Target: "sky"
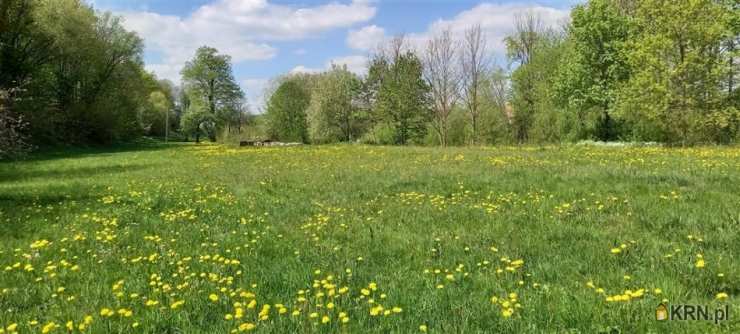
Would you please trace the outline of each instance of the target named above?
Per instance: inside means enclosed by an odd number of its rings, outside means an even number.
[[[352,71],[361,75],[366,73],[367,57],[380,43],[398,34],[404,34],[412,45],[421,46],[434,34],[446,29],[459,36],[472,25],[480,24],[487,38],[487,49],[499,65],[506,67],[504,46],[502,40],[513,28],[514,17],[518,12],[533,11],[539,13],[547,25],[555,26],[567,21],[570,9],[579,0],[502,1],[428,0],[213,0],[88,0],[97,10],[110,11],[123,17],[125,27],[136,32],[144,39],[146,68],[163,78],[179,83],[181,70],[186,61],[192,58],[196,49],[205,45],[217,48],[220,52],[232,56],[234,76],[245,92],[251,109],[258,113],[264,105],[263,92],[270,79],[289,72],[317,72],[327,69],[331,64],[346,65]]]

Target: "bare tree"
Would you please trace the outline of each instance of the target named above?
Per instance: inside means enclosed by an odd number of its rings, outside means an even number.
[[[540,14],[530,10],[515,14],[515,26],[514,31],[510,36],[505,39],[507,46],[507,50],[509,58],[523,65],[529,63],[541,34],[545,31],[545,27],[542,18]]]
[[[515,30],[505,40],[507,48],[507,55],[511,63],[517,62],[521,65],[524,66],[530,63],[538,45],[547,31],[545,28],[541,15],[531,10],[515,14]],[[518,91],[518,98],[521,102],[517,103],[513,111],[513,125],[516,138],[520,143],[525,142],[528,138],[529,127],[531,123],[535,108],[534,103],[535,99],[532,95],[534,91],[534,86],[537,79],[532,71],[525,71],[525,76],[521,78]]]
[[[465,31],[460,61],[463,74],[462,76],[463,96],[466,108],[470,117],[472,132],[472,143],[477,145],[479,138],[479,120],[481,111],[479,97],[484,76],[490,64],[490,58],[487,52],[487,48],[485,36],[479,24],[475,25]]]
[[[392,39],[382,42],[374,48],[370,57],[372,59],[382,59],[391,63],[394,63],[400,56],[403,52],[407,50],[408,46],[408,42],[404,34],[397,34]]]
[[[458,47],[457,43],[453,40],[451,31],[449,29],[441,32],[428,41],[425,52],[423,56],[424,65],[424,77],[430,87],[434,109],[432,121],[432,124],[439,137],[441,145],[446,146],[448,143],[448,120],[451,113],[459,98],[461,76],[456,62],[457,58],[456,50]]]

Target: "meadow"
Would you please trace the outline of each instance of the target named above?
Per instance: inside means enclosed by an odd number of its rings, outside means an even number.
[[[665,148],[584,146],[427,148],[345,145],[272,148],[242,148],[205,144],[151,144],[105,150],[72,150],[34,155],[24,161],[0,164],[0,333],[347,333],[739,333],[740,327],[740,147]],[[708,305],[711,309],[729,307],[729,321],[655,321],[655,310],[659,303]]]

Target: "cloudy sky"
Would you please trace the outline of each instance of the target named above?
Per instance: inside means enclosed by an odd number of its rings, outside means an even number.
[[[347,65],[350,70],[362,74],[366,71],[366,61],[369,51],[387,38],[403,33],[418,44],[437,31],[450,27],[457,34],[473,24],[480,24],[486,33],[490,50],[502,63],[504,50],[501,40],[512,28],[515,13],[527,10],[538,11],[547,23],[554,25],[567,19],[569,10],[578,0],[505,1],[427,0],[135,0],[89,0],[98,10],[108,10],[124,17],[126,27],[139,33],[145,39],[147,68],[163,78],[179,82],[179,73],[185,61],[192,57],[196,48],[203,45],[211,46],[232,57],[236,77],[247,94],[250,104],[257,110],[262,104],[262,92],[269,79],[283,73],[294,71],[320,71],[334,63]]]

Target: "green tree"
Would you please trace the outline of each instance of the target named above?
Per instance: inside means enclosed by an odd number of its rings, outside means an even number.
[[[504,39],[507,49],[507,55],[511,63],[519,64],[511,76],[513,115],[512,120],[513,132],[518,142],[522,143],[529,139],[529,131],[534,117],[537,98],[535,94],[535,86],[540,79],[537,70],[530,64],[542,42],[545,30],[541,16],[533,12],[525,12],[516,14],[514,32]]]
[[[357,138],[360,134],[363,118],[363,114],[357,103],[357,97],[361,83],[360,79],[354,74],[347,70],[346,66],[340,67],[333,64],[331,70],[321,75],[318,79],[316,88],[312,94],[310,105],[307,112],[309,128],[309,136],[312,142],[322,142],[351,141]]]
[[[181,129],[186,136],[194,138],[196,143],[200,143],[201,137],[206,136],[213,138],[215,136],[216,126],[216,119],[214,115],[208,111],[208,109],[198,103],[195,103],[190,105],[188,110],[186,111],[181,119],[181,123],[180,125]]]
[[[308,142],[308,135],[306,115],[306,111],[310,103],[311,97],[310,91],[295,78],[288,78],[282,82],[271,96],[267,105],[267,116],[269,119],[269,135],[274,139],[287,142]]]
[[[193,59],[187,62],[182,71],[183,84],[191,100],[199,99],[205,107],[205,111],[214,116],[218,121],[218,126],[226,125],[230,127],[239,121],[238,113],[244,98],[244,94],[234,79],[232,69],[230,56],[218,54],[216,48],[202,47],[197,50]]]
[[[371,63],[378,68],[371,68],[370,72],[375,72],[381,78],[375,100],[374,112],[382,121],[393,129],[394,143],[403,145],[412,140],[416,141],[420,140],[426,135],[427,127],[430,117],[429,88],[422,77],[423,69],[422,63],[414,53],[408,52],[399,52],[390,60],[377,60]]]
[[[555,91],[561,104],[572,110],[579,110],[579,114],[588,113],[595,113],[596,123],[593,133],[596,138],[604,141],[617,139],[619,134],[612,115],[618,87],[630,77],[630,67],[625,56],[625,44],[629,38],[632,24],[630,18],[624,15],[612,0],[592,0],[585,4],[576,6],[571,13],[572,21],[569,31],[569,45],[566,57],[562,57],[560,77],[556,82]]]
[[[634,71],[629,80],[620,91],[619,102],[619,115],[631,123],[636,138],[686,144],[710,140],[716,141],[733,136],[729,133],[737,130],[739,119],[737,109],[727,105],[727,93],[722,88],[729,69],[729,54],[722,49],[733,14],[732,10],[718,1],[700,0],[670,2],[655,0],[645,0],[640,2],[635,14],[638,33],[627,45],[629,64]]]

